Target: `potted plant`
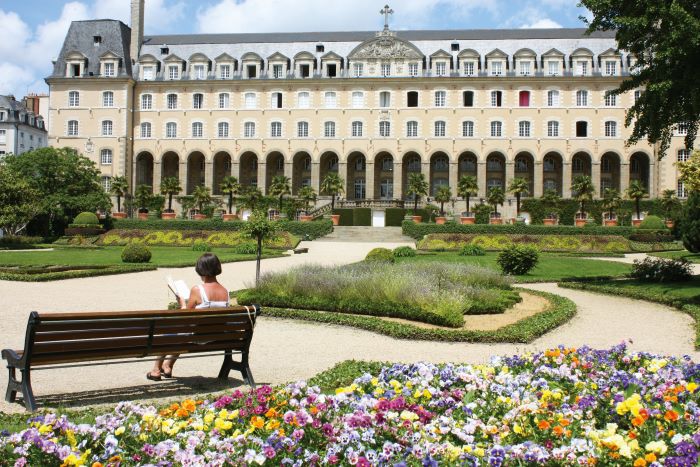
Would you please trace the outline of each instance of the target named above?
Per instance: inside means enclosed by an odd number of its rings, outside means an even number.
[[[460,221],[461,224],[475,224],[475,215],[470,209],[470,198],[478,193],[478,182],[476,177],[465,175],[459,179],[458,184],[457,194],[465,199],[466,207],[466,211],[461,214]]]
[[[330,172],[324,179],[321,184],[320,189],[321,192],[331,196],[331,212],[333,212],[335,208],[334,208],[336,196],[344,192],[344,181],[336,172]],[[334,226],[339,225],[340,215],[336,214],[331,214],[331,218]]]
[[[635,201],[635,206],[636,218],[632,218],[632,225],[635,227],[639,227],[643,219],[641,215],[640,206],[641,199],[647,196],[647,193],[644,186],[640,180],[633,180],[630,184],[626,192],[628,198]]]
[[[543,220],[544,225],[556,225],[558,220],[557,215],[557,211],[560,200],[558,193],[554,190],[549,189],[545,191],[541,198],[541,201],[544,207],[547,211]]]
[[[138,219],[143,220],[148,220],[148,208],[152,195],[152,186],[143,184],[137,186],[135,191],[134,198],[137,204],[138,208]]]
[[[529,181],[521,177],[517,177],[512,179],[510,185],[509,183],[508,191],[516,197],[516,219],[521,222],[520,215],[521,197],[524,195],[528,195],[530,191],[529,188]]]
[[[445,185],[440,185],[435,194],[435,201],[440,203],[440,207],[439,216],[435,220],[436,224],[444,225],[447,219],[445,216],[444,203],[451,201],[451,190],[449,186]]]
[[[237,214],[234,214],[233,211],[235,196],[240,192],[241,186],[236,177],[231,176],[227,176],[222,179],[220,186],[221,192],[228,195],[228,200],[227,205],[228,211],[222,215],[224,221],[230,221],[235,220],[238,218]]]
[[[309,210],[311,202],[315,202],[316,198],[316,194],[312,187],[308,186],[304,186],[299,190],[298,195],[303,204],[305,214],[300,216],[300,220],[303,222],[308,222],[313,220],[313,216],[309,216]]]
[[[203,185],[198,185],[200,186],[195,187],[192,193],[192,197],[194,202],[197,207],[197,211],[193,216],[195,220],[202,220],[208,218],[204,213],[204,206],[212,202],[212,197],[209,188]]]
[[[127,217],[126,213],[121,211],[121,198],[125,196],[128,191],[128,183],[125,177],[121,176],[117,176],[112,179],[111,186],[110,190],[112,195],[116,196],[117,200],[117,212],[111,214],[113,218],[122,219]]]
[[[417,215],[417,208],[419,199],[423,196],[427,195],[429,187],[424,175],[421,173],[410,173],[408,179],[407,190],[407,194],[413,196],[413,201],[414,203],[412,219],[415,223],[420,223],[422,220],[422,216]]]
[[[278,175],[273,178],[270,185],[269,192],[270,195],[278,198],[278,207],[277,212],[274,217],[278,219],[283,208],[284,196],[291,193],[291,182],[289,178],[284,175]]]
[[[163,219],[175,219],[176,215],[172,207],[173,196],[178,195],[182,190],[178,177],[167,177],[162,180],[160,190],[161,194],[168,197],[168,208],[162,212],[161,217]]]
[[[668,189],[663,191],[660,200],[661,206],[664,211],[665,215],[665,225],[671,230],[674,226],[674,213],[680,205],[680,201],[677,197],[676,190],[672,189]]]
[[[575,225],[578,227],[582,227],[586,225],[587,221],[587,215],[585,209],[585,201],[592,201],[595,191],[595,187],[590,176],[580,175],[575,177],[572,184],[572,191],[576,200],[580,202],[580,212],[576,214]]]
[[[493,212],[490,217],[489,224],[501,224],[503,223],[501,215],[498,211],[498,206],[503,204],[505,201],[505,194],[503,190],[499,187],[491,187],[487,195],[487,202],[494,208]]]
[[[619,207],[621,200],[620,193],[615,188],[605,188],[602,205],[607,212],[603,213],[603,225],[607,227],[617,226],[618,224],[617,217],[614,211]]]

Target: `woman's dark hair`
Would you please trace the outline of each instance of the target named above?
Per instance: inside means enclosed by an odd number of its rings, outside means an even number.
[[[199,258],[195,267],[195,270],[198,275],[204,277],[214,277],[220,275],[222,271],[222,267],[219,258],[215,255],[211,253],[205,253]]]

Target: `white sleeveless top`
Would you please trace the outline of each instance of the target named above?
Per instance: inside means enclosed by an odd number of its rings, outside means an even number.
[[[196,305],[195,309],[218,308],[225,308],[229,306],[229,301],[210,301],[207,296],[203,285],[198,285],[202,302],[201,304]]]

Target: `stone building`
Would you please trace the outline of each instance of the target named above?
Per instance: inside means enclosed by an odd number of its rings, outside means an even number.
[[[36,149],[47,146],[48,136],[43,117],[26,106],[24,102],[16,100],[14,96],[0,96],[0,159],[6,154],[19,154]]]
[[[653,197],[670,188],[685,196],[674,162],[689,157],[683,142],[683,125],[677,129],[669,155],[659,161],[656,148],[648,144],[624,145],[630,130],[624,126],[625,112],[643,90],[615,97],[609,94],[633,70],[634,58],[618,48],[613,33],[584,34],[584,29],[391,31],[385,10],[385,28],[378,32],[336,32],[143,36],[143,0],[132,0],[132,28],[118,21],[101,20],[73,22],[51,76],[47,79],[51,92],[51,145],[74,147],[93,158],[102,170],[105,188],[113,176],[125,175],[133,186],[146,183],[158,191],[163,177],[179,177],[186,194],[202,183],[218,195],[220,180],[231,173],[244,185],[255,185],[266,191],[273,177],[282,173],[292,180],[294,194],[305,184],[317,188],[327,172],[338,172],[347,184],[344,197],[350,200],[403,200],[410,173],[422,171],[433,190],[446,183],[455,191],[460,175],[476,175],[481,199],[493,185],[505,187],[514,176],[529,180],[531,197],[550,189],[570,198],[572,179],[581,174],[591,175],[599,195],[610,186],[624,191],[632,179],[642,180]]]

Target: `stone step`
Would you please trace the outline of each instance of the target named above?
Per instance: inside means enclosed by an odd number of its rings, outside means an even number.
[[[357,226],[345,227],[339,226],[334,228],[334,232],[316,241],[345,242],[381,242],[392,243],[403,242],[414,243],[413,239],[403,235],[401,227],[361,227]]]

